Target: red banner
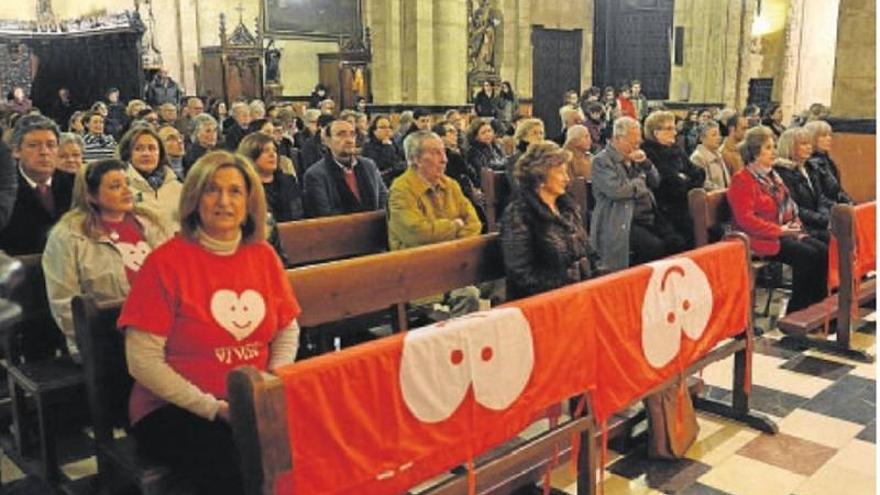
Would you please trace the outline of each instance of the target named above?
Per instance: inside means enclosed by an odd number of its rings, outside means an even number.
[[[856,243],[853,266],[853,274],[856,280],[860,279],[870,272],[876,270],[876,201],[857,205],[854,208],[855,221],[854,226]],[[839,286],[839,250],[837,238],[833,236],[829,245],[828,270],[828,288],[832,289]]]
[[[745,245],[736,241],[712,245],[680,257],[659,261],[457,319],[290,365],[278,371],[286,386],[289,435],[294,471],[284,479],[278,493],[392,494],[401,492],[466,461],[517,435],[552,405],[588,390],[600,421],[699,358],[721,340],[741,332],[747,325],[751,301]]]

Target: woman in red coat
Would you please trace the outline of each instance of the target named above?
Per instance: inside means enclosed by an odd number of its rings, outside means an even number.
[[[793,271],[793,293],[787,309],[789,313],[806,307],[823,299],[827,293],[827,245],[806,233],[798,217],[797,207],[780,177],[771,168],[775,158],[775,143],[772,132],[768,127],[759,126],[749,130],[740,146],[740,152],[746,167],[734,175],[728,193],[728,198],[733,214],[735,228],[746,233],[750,239],[752,251],[773,261],[780,261],[791,266]]]

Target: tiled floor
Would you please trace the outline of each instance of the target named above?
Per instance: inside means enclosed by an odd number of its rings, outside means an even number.
[[[700,433],[684,459],[677,461],[651,461],[646,458],[643,446],[635,446],[632,451],[620,453],[611,451],[603,474],[605,495],[632,495],[674,493],[686,495],[873,495],[876,491],[876,408],[875,399],[876,367],[813,350],[806,350],[780,343],[781,334],[773,329],[756,342],[753,364],[752,408],[772,418],[780,428],[780,434],[767,435],[726,419],[698,413]],[[48,493],[49,488],[34,477],[28,477],[4,455],[0,461],[3,485],[0,493]],[[729,399],[732,376],[731,358],[709,366],[702,374],[708,396]],[[874,353],[875,318],[872,313],[866,315],[853,339],[856,346]],[[95,473],[95,458],[89,457],[65,465],[63,469],[68,478],[86,481]],[[567,493],[576,494],[578,489],[567,465],[553,472],[552,486]],[[93,485],[80,482],[76,493],[91,493]],[[774,322],[763,319],[756,324],[766,329],[775,327]]]

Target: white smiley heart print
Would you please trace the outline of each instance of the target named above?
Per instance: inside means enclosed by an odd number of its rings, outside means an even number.
[[[660,368],[666,365],[678,354],[681,347],[682,332],[693,341],[699,339],[705,330],[712,312],[713,298],[711,287],[705,274],[700,267],[689,258],[675,258],[649,263],[652,272],[645,294],[642,310],[642,348],[646,359],[654,368]]]
[[[146,257],[151,251],[150,246],[144,241],[140,241],[136,244],[134,244],[123,242],[119,242],[115,244],[120,253],[125,267],[132,271],[139,271]]]
[[[475,400],[488,409],[502,410],[510,406],[521,394],[527,384],[534,365],[533,345],[530,327],[522,312],[516,308],[507,308],[477,313],[409,332],[404,339],[400,373],[401,392],[408,408],[419,421],[434,423],[447,419],[459,408],[469,387],[473,383]]]
[[[214,293],[210,302],[210,310],[213,317],[219,325],[240,341],[247,337],[258,327],[265,317],[265,302],[262,296],[258,292],[249,289],[244,291],[240,295],[231,290],[221,289]]]
[[[406,404],[415,417],[423,422],[434,423],[447,419],[459,407],[471,382],[466,337],[456,326],[449,326],[444,322],[408,332],[404,339],[403,350],[401,359],[400,380],[401,391]]]
[[[510,406],[522,393],[527,384],[534,366],[533,344],[530,326],[521,310],[513,308],[505,308],[494,311],[493,318],[487,320],[477,329],[471,332],[469,341],[472,359],[474,392],[476,401],[485,407],[495,410],[503,410]]]

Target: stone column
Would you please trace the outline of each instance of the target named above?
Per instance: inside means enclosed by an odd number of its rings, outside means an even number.
[[[876,24],[876,0],[840,0],[836,54],[831,105],[832,114],[837,117],[858,118],[874,118],[876,110]]]
[[[401,66],[401,0],[368,0],[370,5],[367,11],[367,25],[370,26],[372,38],[372,64],[371,77],[372,91],[375,103],[387,103],[400,102],[402,89]]]
[[[467,9],[466,2],[459,0],[435,1],[433,13],[433,61],[436,68],[433,74],[434,80],[434,94],[431,102],[437,104],[449,104],[460,105],[465,103],[467,98]]]

